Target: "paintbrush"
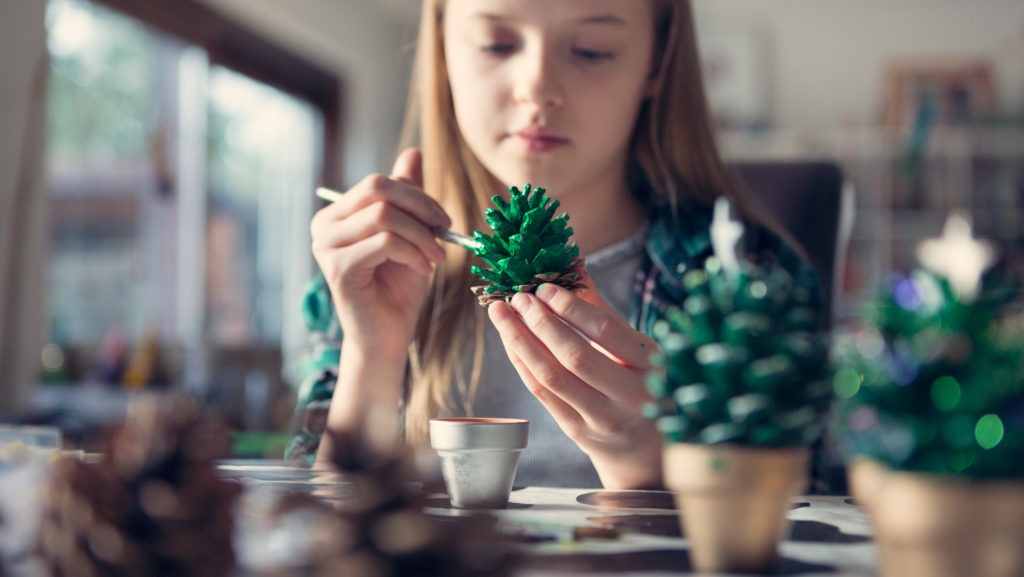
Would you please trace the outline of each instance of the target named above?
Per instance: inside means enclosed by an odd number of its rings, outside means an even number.
[[[482,246],[470,237],[454,232],[447,228],[433,227],[432,230],[435,236],[442,240],[462,247],[473,252]],[[342,193],[336,191],[325,187],[318,187],[316,190],[316,196],[329,202],[335,202],[341,199]]]

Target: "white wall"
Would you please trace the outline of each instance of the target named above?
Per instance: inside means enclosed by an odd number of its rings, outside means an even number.
[[[0,411],[11,411],[20,406],[27,396],[29,381],[33,380],[43,342],[43,266],[38,257],[46,237],[43,203],[42,163],[43,99],[40,73],[44,70],[44,2],[40,0],[1,0],[0,5]]]
[[[1024,109],[1024,2],[1017,0],[693,0],[699,33],[745,26],[759,27],[767,36],[770,113],[774,125],[784,127],[832,126],[845,117],[868,123],[877,120],[886,65],[894,59],[974,56],[991,58],[995,66],[1001,104],[1021,114]]]
[[[344,84],[344,107],[341,114],[343,142],[342,170],[346,184],[355,183],[368,173],[389,170],[396,151],[407,89],[408,69],[411,53],[402,49],[414,40],[414,31],[408,23],[389,15],[371,0],[200,0],[201,2],[339,76]],[[418,2],[408,0],[410,10],[418,12]]]

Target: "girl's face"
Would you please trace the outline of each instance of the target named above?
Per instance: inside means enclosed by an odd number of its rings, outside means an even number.
[[[634,0],[447,0],[443,28],[445,57],[458,125],[463,138],[485,167],[506,185],[521,185],[527,182],[550,188],[557,198],[612,177],[624,182],[628,147],[640,106],[652,83],[653,17],[651,2]]]

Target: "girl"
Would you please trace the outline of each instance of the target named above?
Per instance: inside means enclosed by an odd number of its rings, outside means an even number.
[[[710,205],[717,195],[734,195],[715,146],[701,79],[690,7],[685,0],[424,0],[407,128],[417,129],[421,150],[407,149],[398,158],[391,176],[370,175],[312,219],[313,252],[323,274],[311,289],[304,308],[319,347],[301,389],[291,457],[330,454],[328,430],[401,431],[409,442],[423,440],[431,417],[468,415],[529,418],[530,440],[519,467],[517,485],[625,488],[658,487],[661,479],[660,436],[640,412],[648,397],[643,382],[655,344],[646,333],[665,308],[682,300],[681,274],[709,256]],[[486,229],[482,217],[490,196],[526,182],[545,187],[569,216],[588,269],[587,288],[576,295],[551,284],[481,310],[470,290],[469,255],[463,248],[439,245],[430,229],[445,226],[464,233]],[[779,238],[762,227],[747,225],[746,250],[782,263],[801,284],[818,291],[814,274]]]

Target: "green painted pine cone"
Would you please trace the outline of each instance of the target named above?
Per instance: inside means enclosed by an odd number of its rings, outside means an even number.
[[[509,189],[511,194],[509,202],[496,195],[491,199],[496,207],[485,210],[486,220],[494,234],[490,236],[476,230],[473,236],[480,246],[473,253],[485,262],[487,267],[473,266],[470,271],[488,284],[472,287],[481,305],[485,306],[494,301],[510,299],[516,292],[533,292],[542,283],[554,283],[574,291],[583,286],[579,281],[582,264],[577,245],[568,243],[574,229],[567,226],[569,218],[566,214],[554,215],[560,204],[557,200],[551,202],[544,194],[546,189],[525,184],[523,191],[514,186]]]
[[[658,369],[650,374],[646,384],[655,401],[646,407],[647,418],[654,419],[666,442],[713,444],[722,443],[776,447],[809,445],[823,432],[824,418],[832,397],[828,378],[828,351],[825,336],[820,327],[819,313],[808,290],[794,286],[791,276],[779,267],[764,268],[745,261],[734,279],[724,272],[715,258],[711,256],[703,269],[694,269],[682,277],[688,295],[681,308],[670,309],[652,330],[663,352],[653,359]]]
[[[965,303],[946,279],[924,269],[907,278],[898,278],[865,305],[859,326],[838,336],[834,356],[837,368],[832,383],[839,399],[838,424],[844,453],[871,457],[895,469],[985,479],[1024,477],[1024,378],[1024,340],[1019,317],[1013,318],[1016,284],[995,271],[983,277],[978,298]]]

